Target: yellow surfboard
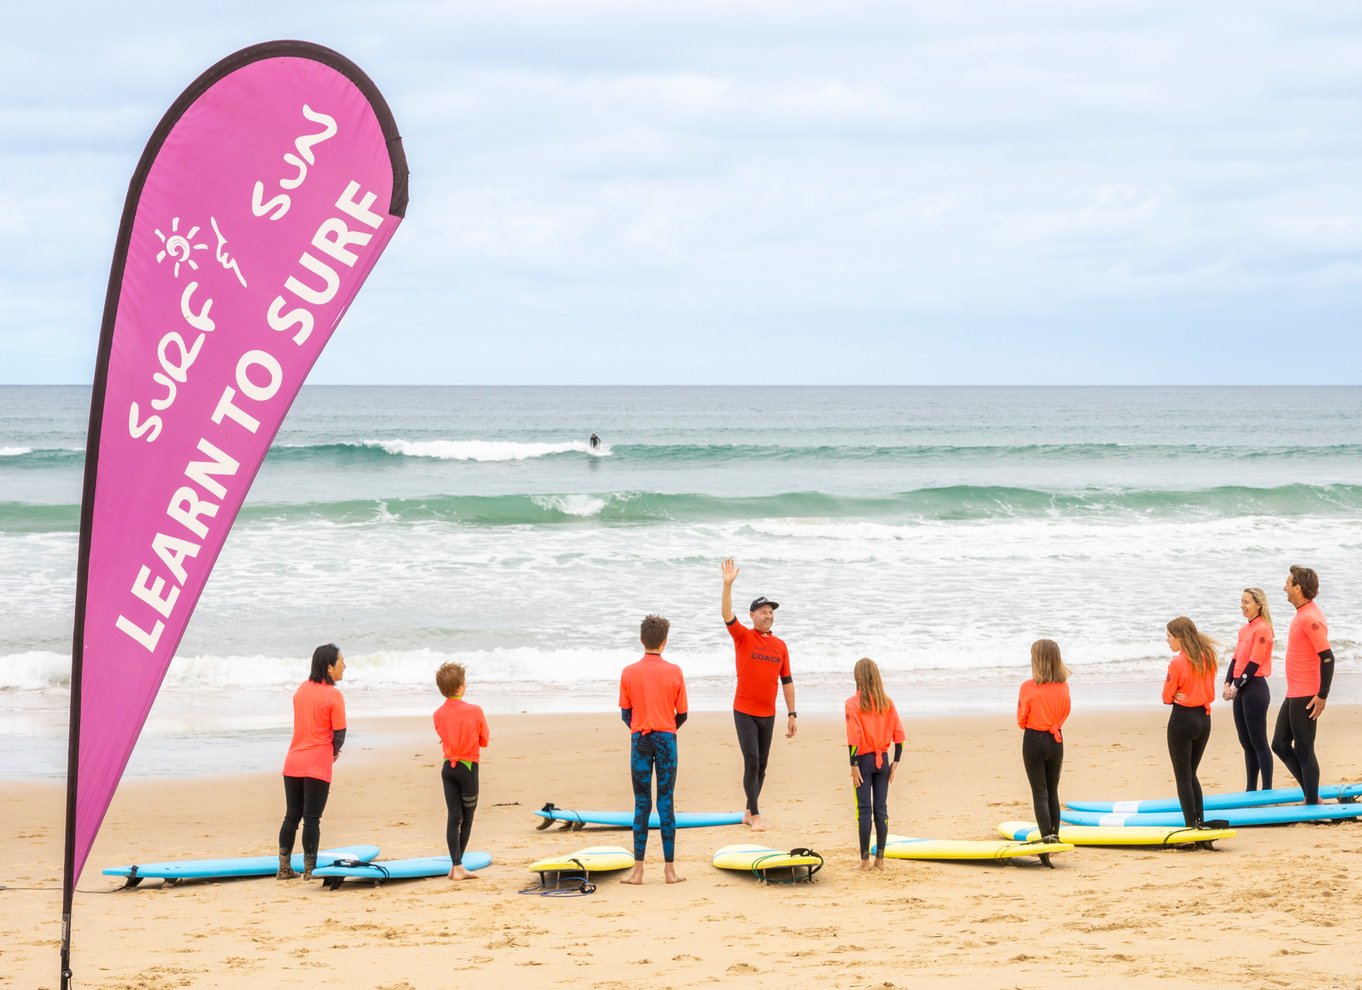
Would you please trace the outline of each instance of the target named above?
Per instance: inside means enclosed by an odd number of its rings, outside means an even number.
[[[764,879],[770,879],[765,875],[772,870],[789,870],[795,880],[811,880],[813,876],[823,866],[823,857],[814,851],[802,848],[784,851],[754,844],[735,844],[722,847],[715,854],[712,861],[714,866],[721,869],[748,872]]]
[[[634,858],[631,852],[619,846],[595,846],[582,849],[564,856],[542,859],[531,864],[528,870],[542,874],[557,872],[571,872],[582,873],[605,872],[631,868],[634,864]]]
[[[1186,844],[1202,841],[1211,842],[1235,837],[1236,829],[1205,829],[1140,826],[1083,826],[1061,825],[1057,835],[1061,842],[1077,846],[1166,846]],[[998,831],[1003,837],[1024,842],[1040,838],[1039,831],[1034,823],[1015,821],[999,823]]]
[[[1055,854],[1072,850],[1074,845],[1063,842],[1055,843],[981,840],[944,840],[899,836],[890,834],[887,839],[883,853],[886,858],[917,860],[993,860],[1002,861],[1023,857]]]

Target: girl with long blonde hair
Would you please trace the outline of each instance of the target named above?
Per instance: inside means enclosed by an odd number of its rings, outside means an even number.
[[[1170,662],[1162,693],[1163,702],[1172,706],[1167,729],[1167,742],[1185,824],[1189,827],[1200,827],[1204,820],[1203,792],[1196,772],[1209,740],[1211,728],[1210,712],[1213,699],[1217,660],[1216,644],[1201,633],[1189,617],[1179,616],[1169,622],[1166,628],[1168,646],[1175,654]]]
[[[1023,731],[1023,762],[1032,793],[1032,801],[1037,827],[1044,842],[1056,842],[1060,821],[1060,804],[1058,786],[1064,756],[1062,727],[1070,712],[1071,705],[1068,683],[1069,670],[1063,662],[1058,644],[1049,638],[1033,642],[1030,651],[1032,677],[1020,686],[1016,723]]]
[[[877,664],[871,658],[862,658],[855,664],[853,675],[857,692],[846,700],[844,708],[853,787],[856,795],[859,848],[862,870],[870,869],[870,838],[872,818],[876,835],[875,869],[884,869],[884,848],[888,834],[887,793],[901,759],[905,735],[902,723],[892,700],[886,693]],[[886,759],[891,742],[895,747],[892,761]]]

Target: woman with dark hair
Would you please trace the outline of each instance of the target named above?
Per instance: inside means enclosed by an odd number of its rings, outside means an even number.
[[[1203,791],[1196,773],[1210,737],[1211,727],[1210,711],[1215,694],[1217,655],[1214,643],[1200,632],[1189,617],[1180,616],[1167,623],[1167,644],[1176,653],[1170,662],[1162,693],[1162,701],[1172,707],[1167,729],[1167,742],[1176,781],[1179,801],[1186,826],[1199,827],[1204,821]]]
[[[290,863],[299,822],[303,824],[304,879],[309,879],[316,866],[320,839],[320,819],[328,798],[334,760],[338,757],[346,735],[345,699],[335,684],[343,678],[346,662],[336,644],[324,644],[314,651],[309,678],[293,695],[294,733],[283,768],[286,810],[279,836],[279,860],[278,879],[289,879],[297,876]]]

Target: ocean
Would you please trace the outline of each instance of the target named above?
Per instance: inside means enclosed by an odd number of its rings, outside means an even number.
[[[306,387],[269,454],[189,626],[128,772],[183,773],[219,758],[226,739],[239,770],[275,769],[287,744],[291,690],[305,677],[313,647],[334,640],[346,654],[350,717],[429,713],[439,702],[432,673],[447,658],[468,665],[471,698],[491,712],[612,711],[620,667],[636,658],[638,620],[654,611],[673,621],[668,656],[685,669],[694,709],[726,710],[731,699],[732,650],[720,616],[720,560],[737,559],[736,611],[760,594],[780,602],[775,631],[789,642],[801,712],[839,712],[859,656],[874,657],[905,716],[1011,710],[1035,638],[1056,638],[1071,669],[1075,706],[1147,705],[1158,719],[1167,620],[1182,613],[1232,647],[1243,587],[1264,587],[1278,623],[1278,665],[1291,610],[1280,588],[1292,562],[1316,567],[1341,673],[1334,697],[1357,702],[1362,593],[1355,562],[1362,547],[1362,388],[736,387]],[[0,398],[0,777],[63,773],[78,521],[88,388],[3,386]]]

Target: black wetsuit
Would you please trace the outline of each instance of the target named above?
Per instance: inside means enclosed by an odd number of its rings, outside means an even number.
[[[1233,702],[1233,717],[1240,742],[1244,752],[1247,785],[1246,790],[1252,791],[1258,789],[1260,775],[1262,790],[1272,789],[1273,771],[1272,750],[1268,740],[1266,725],[1271,693],[1266,678],[1257,676],[1259,664],[1251,661],[1246,665],[1242,674],[1237,678],[1233,677],[1234,663],[1228,664],[1226,683],[1235,685],[1236,692]]]
[[[764,783],[774,729],[775,716],[756,716],[735,710],[733,714],[740,749],[744,761],[743,782],[747,810],[752,815],[759,815],[758,801]]]
[[[446,839],[450,857],[453,865],[460,865],[470,837],[479,794],[479,763],[462,760],[452,763],[445,759],[441,772],[442,782],[447,809]]]
[[[281,855],[292,855],[299,823],[303,825],[302,834],[303,854],[315,858],[320,845],[320,818],[324,811],[329,795],[330,782],[318,778],[290,776],[283,777],[286,799],[286,812],[279,835],[279,850]],[[334,730],[332,742],[333,758],[338,755],[344,742],[347,729]]]
[[[1062,768],[1064,751],[1062,742],[1056,740],[1051,732],[1028,728],[1023,730],[1023,762],[1032,793],[1033,808],[1038,828],[1042,837],[1055,835],[1060,825],[1060,803],[1058,793],[1058,785]]]
[[[1180,805],[1187,827],[1200,826],[1204,820],[1203,791],[1196,774],[1210,737],[1212,720],[1203,705],[1189,706],[1173,703],[1167,728],[1167,744],[1174,771]]]

